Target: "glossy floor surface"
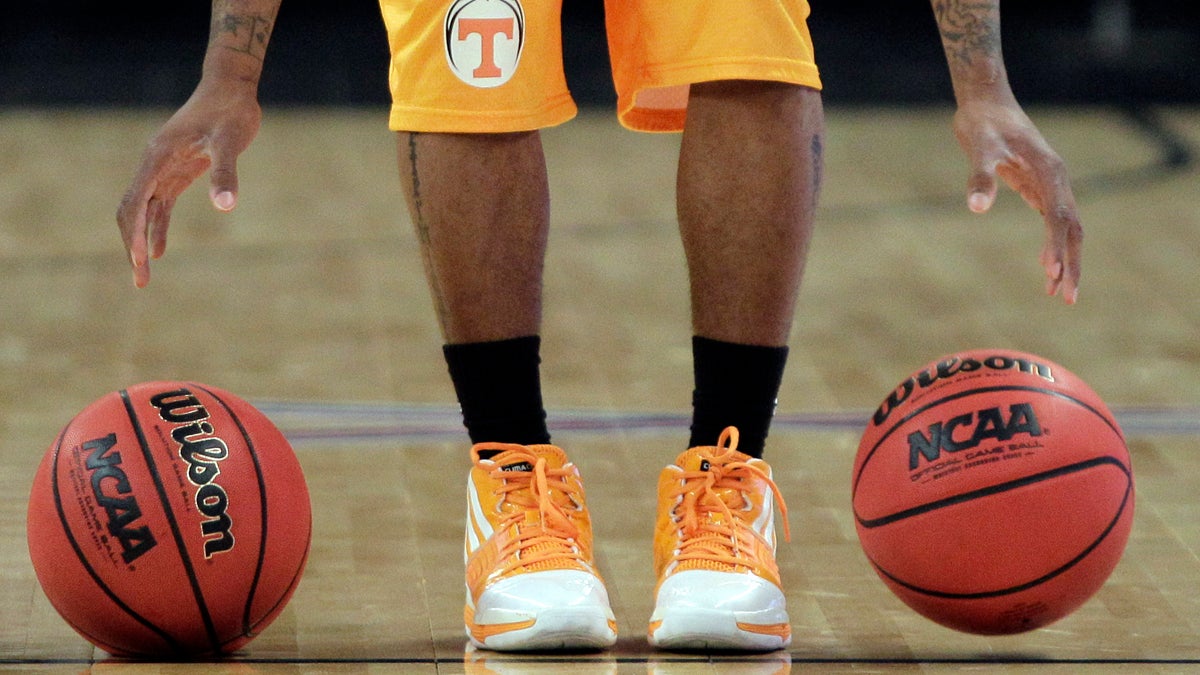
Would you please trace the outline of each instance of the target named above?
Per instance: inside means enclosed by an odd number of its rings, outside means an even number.
[[[597,541],[622,636],[614,650],[596,654],[504,656],[466,650],[462,627],[462,528],[467,446],[452,398],[415,239],[400,196],[392,139],[382,111],[268,110],[260,136],[241,161],[241,204],[228,216],[210,210],[202,185],[179,200],[168,253],[145,290],[133,289],[112,215],[145,141],[168,112],[0,110],[0,669],[24,672],[574,673],[991,672],[1183,672],[1200,667],[1200,191],[1194,166],[1174,163],[1188,144],[1200,144],[1200,111],[1156,109],[1149,120],[1098,108],[1034,109],[1029,112],[1071,167],[1087,236],[1081,302],[1072,308],[1041,295],[1040,218],[1007,192],[989,216],[973,216],[962,203],[966,168],[951,133],[948,108],[828,110],[826,184],[768,457],[789,508],[792,539],[779,550],[795,638],[787,653],[753,656],[656,653],[644,638],[653,593],[650,540],[656,474],[685,444],[691,373],[686,283],[674,218],[675,136],[640,136],[620,129],[607,113],[591,113],[543,134],[552,178],[553,228],[547,267],[543,378],[552,431],[585,473]],[[61,427],[90,400],[138,381],[188,378],[228,389],[257,404],[285,431],[304,467],[312,495],[315,533],[307,571],[284,614],[257,639],[224,663],[137,664],[110,658],[78,637],[54,611],[38,586],[26,547],[25,509],[35,467]],[[1060,363],[1084,378],[1113,408],[1127,435],[1137,482],[1137,510],[1126,554],[1106,585],[1077,612],[1048,628],[1010,637],[978,637],[943,629],[903,606],[878,579],[860,550],[850,506],[849,471],[869,411],[910,372],[944,353],[974,347],[1018,348]]]

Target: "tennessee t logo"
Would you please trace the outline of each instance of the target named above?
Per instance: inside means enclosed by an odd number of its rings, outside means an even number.
[[[518,65],[525,41],[525,16],[520,0],[454,0],[448,9],[444,27],[444,43],[447,63],[458,79],[472,87],[491,88],[501,86],[513,77]]]
[[[511,18],[464,18],[459,20],[458,27],[458,40],[466,40],[472,34],[480,35],[481,42],[481,58],[479,66],[472,71],[472,75],[477,78],[489,78],[500,77],[503,73],[495,62],[495,40],[498,35],[502,35],[512,41],[515,21]]]

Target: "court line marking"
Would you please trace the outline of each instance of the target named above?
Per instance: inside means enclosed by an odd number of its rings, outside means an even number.
[[[394,444],[463,441],[466,437],[458,408],[454,405],[375,402],[314,402],[261,400],[253,403],[276,424],[295,447],[385,442]],[[599,434],[656,434],[681,433],[689,427],[690,412],[652,412],[570,409],[548,411],[550,432],[575,436]],[[1200,435],[1200,407],[1131,406],[1114,408],[1113,413],[1127,438],[1137,436],[1183,436]],[[841,432],[861,434],[870,415],[868,410],[845,410],[841,411],[781,413],[775,417],[773,430]]]

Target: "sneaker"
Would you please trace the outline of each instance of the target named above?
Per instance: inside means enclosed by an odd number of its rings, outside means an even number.
[[[649,641],[656,647],[679,649],[724,649],[758,651],[782,649],[790,643],[791,631],[775,557],[776,543],[773,520],[773,497],[778,500],[786,531],[786,508],[766,462],[736,451],[738,432],[731,426],[722,432],[717,446],[690,448],[661,472],[658,484],[658,511],[655,536],[656,605],[649,624]]]
[[[471,449],[474,465],[469,477],[465,547],[466,569],[466,602],[464,612],[465,630],[472,646],[499,651],[603,648],[616,643],[616,625],[604,584],[594,565],[591,527],[579,471],[556,446],[484,443]],[[480,452],[492,455],[481,459]]]

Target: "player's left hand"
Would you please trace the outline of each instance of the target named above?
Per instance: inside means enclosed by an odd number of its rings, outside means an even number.
[[[1045,237],[1040,259],[1047,278],[1046,291],[1049,296],[1060,293],[1067,304],[1074,304],[1078,298],[1083,232],[1065,164],[1015,101],[980,100],[960,103],[954,119],[955,134],[970,163],[971,174],[968,180],[968,207],[978,214],[990,209],[997,196],[997,175],[1044,217]]]

